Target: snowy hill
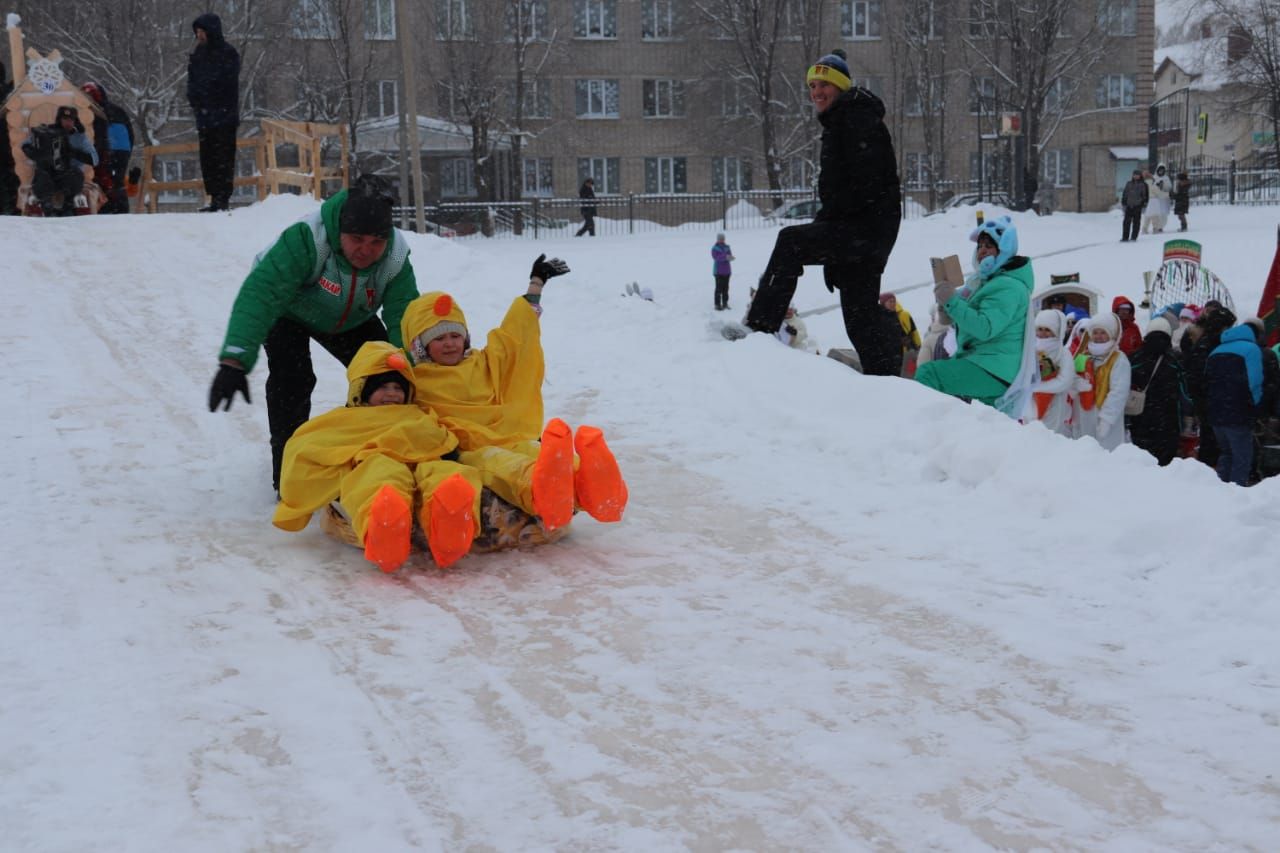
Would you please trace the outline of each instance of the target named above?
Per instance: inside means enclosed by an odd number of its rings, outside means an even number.
[[[4,221],[0,247],[9,265],[8,321],[0,345],[17,383],[1,420],[11,460],[3,500],[9,531],[0,678],[0,818],[10,850],[961,850],[1231,850],[1272,848],[1280,826],[1276,532],[1280,478],[1248,490],[1221,485],[1206,467],[1183,460],[1164,470],[1130,446],[1111,455],[898,380],[868,378],[760,335],[730,345],[711,332],[710,233],[465,243],[412,237],[420,288],[453,291],[478,337],[500,319],[539,250],[566,257],[574,273],[549,285],[544,301],[548,414],[603,427],[630,483],[631,501],[623,524],[604,526],[581,516],[564,542],[526,552],[467,557],[450,573],[412,566],[389,578],[313,527],[293,536],[273,529],[262,368],[250,376],[254,404],[210,415],[206,394],[231,303],[252,257],[312,203],[280,198],[233,214]],[[1120,245],[1117,213],[1017,220],[1035,266],[1038,282],[1071,270],[1108,294],[1141,298],[1141,271],[1158,266],[1159,241]],[[1192,210],[1193,233],[1247,315],[1256,306],[1275,244],[1276,209]],[[905,223],[885,283],[898,290],[929,278],[928,255],[968,252],[969,212]],[[730,300],[736,317],[772,246],[773,231],[729,233],[737,259]],[[343,369],[320,352],[314,412],[342,404]],[[808,320],[822,348],[847,344],[836,311]],[[834,303],[812,271],[796,295],[801,310]],[[901,295],[916,318],[927,318],[928,288]],[[655,302],[620,296],[629,280],[654,289]]]

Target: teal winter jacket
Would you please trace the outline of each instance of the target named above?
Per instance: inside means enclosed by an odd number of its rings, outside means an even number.
[[[957,350],[953,358],[968,361],[1006,383],[1012,383],[1021,368],[1030,299],[1034,286],[1034,276],[1030,260],[1016,255],[966,299],[958,294],[952,296],[943,306],[956,325]]]
[[[381,313],[391,343],[401,347],[401,319],[406,307],[418,294],[405,236],[395,228],[382,256],[367,269],[355,270],[341,252],[339,216],[348,194],[345,189],[324,202],[317,213],[288,227],[270,248],[258,256],[235,301],[219,358],[237,360],[247,372],[253,368],[261,347],[272,327],[281,318],[289,318],[317,334],[332,334],[350,330]]]

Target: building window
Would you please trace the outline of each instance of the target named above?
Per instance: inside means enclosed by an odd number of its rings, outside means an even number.
[[[619,118],[619,81],[606,79],[590,79],[588,80],[575,80],[575,114],[580,118]]]
[[[883,99],[883,78],[869,76],[867,77],[855,77],[851,78],[853,86],[860,87]]]
[[[159,182],[177,182],[197,179],[199,175],[198,163],[193,160],[164,160],[157,158],[155,166],[159,174]],[[163,203],[175,203],[195,201],[204,194],[189,190],[163,190],[158,195],[158,202]]]
[[[451,158],[440,161],[440,180],[441,196],[454,198],[461,197],[472,197],[476,195],[472,160],[465,158]]]
[[[1041,151],[1041,169],[1042,181],[1055,187],[1070,187],[1074,185],[1073,159],[1071,149],[1047,149]]]
[[[1070,94],[1070,87],[1067,80],[1060,77],[1053,82],[1046,92],[1044,100],[1044,111],[1049,114],[1063,112],[1068,106],[1068,101]]]
[[[645,193],[687,193],[686,176],[686,157],[653,157],[645,159]]]
[[[908,77],[904,84],[904,113],[909,116],[922,116],[926,105],[929,107],[931,116],[941,114],[944,104],[945,88],[943,79],[926,78],[922,81],[918,77]],[[922,93],[921,82],[926,89]]]
[[[642,39],[649,40],[660,40],[676,38],[677,32],[676,0],[641,0],[641,19],[642,23],[641,32]]]
[[[677,80],[643,80],[643,116],[648,117],[683,117],[685,113],[684,100],[684,82]]]
[[[528,119],[547,119],[551,117],[552,108],[551,87],[548,80],[526,80],[524,84],[524,96],[522,105],[522,117]],[[508,113],[514,117],[515,105],[514,97],[515,81],[510,81],[507,90],[507,99]]]
[[[369,40],[390,40],[396,37],[394,6],[394,0],[365,0],[365,38]]]
[[[1135,79],[1133,75],[1123,74],[1108,74],[1100,78],[1096,94],[1096,104],[1099,109],[1109,109],[1131,107],[1135,105]]]
[[[752,190],[751,160],[734,157],[713,157],[712,162],[712,173],[711,188],[713,192],[731,192]]]
[[[321,0],[296,0],[292,12],[292,34],[294,38],[323,40],[335,38],[338,31],[332,10]]]
[[[929,155],[915,152],[908,152],[905,157],[905,166],[903,178],[908,190],[926,190],[930,185],[932,178],[932,173]]]
[[[599,39],[612,39],[617,37],[616,26],[616,0],[574,0],[574,34],[576,38]]]
[[[540,196],[545,197],[550,197],[554,195],[553,182],[553,158],[523,158],[523,196],[528,197]]]
[[[725,117],[738,117],[749,116],[753,113],[751,107],[753,100],[752,92],[746,84],[741,81],[729,79],[720,80],[721,106],[721,115]]]
[[[508,40],[526,42],[548,40],[550,33],[549,17],[547,0],[514,0],[506,5],[506,21]]]
[[[841,35],[847,39],[879,39],[881,34],[881,5],[879,0],[841,0]]]
[[[371,81],[367,84],[365,108],[364,113],[366,118],[377,118],[398,115],[399,111],[398,102],[398,80]]]
[[[437,81],[437,100],[438,108],[441,114],[451,119],[456,119],[467,116],[469,114],[461,88],[444,81]]]
[[[780,166],[780,186],[787,190],[812,190],[810,162],[800,157],[792,157],[782,160]]]
[[[593,179],[594,190],[597,195],[615,195],[620,193],[620,159],[616,157],[591,157],[578,159],[578,182],[580,186],[588,176]]]
[[[994,77],[976,77],[971,79],[968,107],[969,113],[974,115],[994,112],[996,106],[995,100],[996,96],[995,81]]]
[[[475,37],[474,26],[469,9],[469,0],[436,0],[436,29],[437,39],[442,41],[455,40],[469,40]]]
[[[927,0],[917,5],[905,10],[904,33],[909,40],[930,39],[940,38],[942,29],[938,20],[938,11],[935,7],[935,0]]]
[[[1108,36],[1135,36],[1137,32],[1137,0],[1102,0],[1098,9],[1099,24]]]
[[[1000,166],[1004,162],[995,152],[985,151],[981,155],[982,169],[979,164],[979,156],[977,152],[970,152],[969,157],[969,175],[971,184],[976,189],[980,182],[986,187],[993,187],[1002,183],[1003,171]]]
[[[969,35],[977,37],[992,37],[996,34],[995,3],[991,0],[970,0],[969,7]]]

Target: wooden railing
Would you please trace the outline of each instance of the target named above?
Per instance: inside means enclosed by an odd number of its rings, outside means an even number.
[[[349,184],[347,132],[344,125],[272,120],[262,120],[262,136],[236,139],[237,154],[247,150],[252,151],[255,165],[254,175],[233,177],[233,187],[253,186],[259,202],[271,194],[279,194],[282,186],[298,188],[301,193],[313,195],[319,201],[323,196],[323,184],[339,181],[342,188]],[[146,199],[147,212],[158,212],[160,193],[172,191],[193,191],[203,194],[204,184],[202,179],[166,181],[156,179],[156,160],[180,156],[198,156],[199,143],[192,142],[151,146],[144,146],[141,193]],[[324,139],[336,136],[340,141],[340,167],[321,166]],[[277,150],[280,145],[293,145],[297,147],[299,163],[296,167],[281,167],[277,160]]]

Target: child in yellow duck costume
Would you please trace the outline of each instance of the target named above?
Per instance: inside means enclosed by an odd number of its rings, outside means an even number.
[[[515,299],[499,327],[490,331],[484,348],[472,350],[464,314],[450,295],[438,291],[419,296],[406,308],[401,328],[412,363],[418,404],[438,414],[440,423],[459,439],[459,462],[480,470],[484,484],[504,500],[539,518],[549,531],[569,523],[576,505],[601,522],[620,521],[627,499],[627,490],[614,457],[597,427],[582,425],[573,436],[566,422],[554,417],[543,427],[542,385],[545,369],[540,333],[541,293],[546,280],[570,271],[563,261],[540,256],[534,263],[527,293]]]
[[[339,497],[368,559],[387,572],[394,571],[409,555],[414,505],[435,563],[445,568],[467,553],[479,529],[481,480],[479,472],[456,461],[458,441],[431,413],[415,404],[413,375],[403,352],[387,342],[368,342],[361,346],[348,368],[349,389],[346,406],[311,419],[296,431],[285,446],[280,486],[281,497],[272,523],[288,532],[304,529],[313,513]]]

